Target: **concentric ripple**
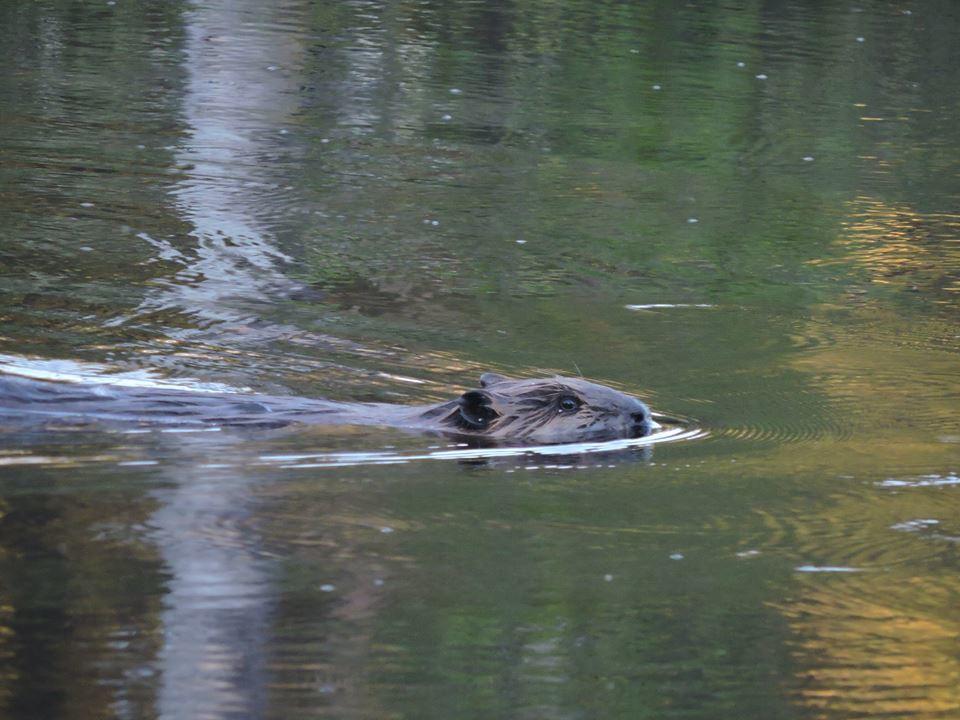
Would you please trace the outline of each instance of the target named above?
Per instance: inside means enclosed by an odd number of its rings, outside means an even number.
[[[807,391],[765,387],[763,379],[758,379],[751,391],[738,397],[725,398],[725,403],[741,409],[742,414],[750,417],[747,423],[733,423],[716,429],[716,436],[758,443],[780,444],[808,442],[827,438],[836,439],[845,439],[850,437],[854,429],[849,418],[844,416],[842,411],[820,395]],[[747,407],[748,402],[754,406]]]
[[[743,540],[746,547],[761,547],[789,553],[795,567],[813,571],[826,568],[845,568],[868,572],[888,572],[900,568],[912,568],[920,564],[937,565],[950,562],[956,551],[954,519],[957,515],[960,501],[955,493],[913,493],[909,495],[889,493],[863,494],[852,490],[848,493],[834,495],[828,503],[813,510],[800,505],[790,511],[758,512],[759,526],[750,538]]]

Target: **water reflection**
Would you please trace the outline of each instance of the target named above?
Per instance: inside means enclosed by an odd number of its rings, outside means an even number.
[[[960,713],[960,692],[954,679],[960,674],[960,666],[954,653],[960,618],[943,614],[944,603],[959,590],[956,583],[945,577],[934,580],[896,576],[848,576],[831,578],[816,577],[800,583],[797,599],[780,607],[796,636],[792,649],[801,670],[792,689],[799,701],[813,712],[838,717],[853,715],[939,718]]]
[[[185,76],[182,114],[187,131],[175,154],[184,176],[173,192],[177,212],[191,227],[195,245],[182,251],[163,240],[145,237],[163,257],[183,266],[176,274],[154,284],[134,313],[121,322],[160,321],[174,340],[204,332],[206,341],[263,325],[250,305],[268,303],[290,291],[291,284],[277,267],[290,258],[276,248],[265,206],[278,211],[285,205],[280,199],[294,188],[283,186],[289,154],[279,135],[288,131],[297,107],[298,72],[303,50],[298,35],[298,3],[207,2],[185,13]],[[268,635],[276,601],[271,580],[271,563],[257,556],[258,536],[246,525],[242,544],[227,542],[226,526],[258,512],[252,501],[255,479],[242,472],[229,472],[196,462],[161,473],[168,488],[153,493],[158,506],[148,522],[168,573],[161,617],[163,643],[156,658],[160,677],[156,710],[165,718],[235,715],[263,717],[267,706]],[[256,339],[275,339],[291,332],[290,328],[270,327]],[[171,314],[185,314],[189,324],[178,330]],[[230,456],[232,443],[220,442],[217,453]],[[222,530],[212,537],[201,531],[212,523]],[[185,436],[182,452],[191,441]]]
[[[290,164],[296,162],[295,146],[284,142],[282,134],[289,132],[298,106],[299,71],[303,54],[297,3],[282,3],[266,9],[253,4],[209,2],[185,13],[185,69],[182,109],[186,137],[177,145],[174,158],[184,177],[172,191],[177,214],[193,229],[189,233],[193,246],[179,248],[166,239],[140,235],[157,250],[159,257],[183,267],[172,276],[157,279],[136,311],[113,322],[133,323],[151,317],[165,325],[173,338],[181,339],[192,330],[209,330],[214,338],[257,323],[256,305],[270,302],[290,294],[293,285],[278,268],[292,259],[276,247],[274,213],[281,215],[290,204],[285,198],[295,189],[285,184]],[[179,330],[170,312],[186,314],[190,325]]]
[[[0,43],[11,68],[1,75],[0,340],[4,353],[89,360],[112,369],[160,368],[168,376],[357,400],[437,399],[486,370],[583,372],[655,394],[654,406],[703,419],[709,438],[690,427],[637,444],[498,455],[374,429],[263,434],[0,430],[0,710],[11,718],[252,716],[811,717],[955,715],[957,447],[956,199],[957,14],[950,3],[770,5],[424,2],[115,4],[47,1],[0,4]]]
[[[863,267],[868,273],[869,282],[919,294],[927,301],[942,305],[953,305],[960,290],[960,216],[948,213],[923,213],[905,205],[893,206],[876,197],[861,196],[851,203],[848,217],[838,242],[843,253],[840,257],[826,261],[820,260],[813,262],[823,265],[852,262]]]

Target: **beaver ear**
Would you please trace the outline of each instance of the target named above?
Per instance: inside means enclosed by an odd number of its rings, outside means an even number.
[[[480,383],[481,387],[485,388],[508,379],[506,377],[496,373],[488,372],[482,374],[480,377]]]
[[[498,417],[497,413],[490,405],[491,397],[486,393],[479,390],[472,390],[465,393],[459,398],[458,403],[460,416],[465,423],[475,429],[484,429],[488,427],[491,421]]]

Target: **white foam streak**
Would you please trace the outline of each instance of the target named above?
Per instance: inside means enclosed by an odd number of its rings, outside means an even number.
[[[268,465],[279,465],[290,468],[337,467],[357,465],[372,465],[393,464],[429,460],[477,460],[532,456],[556,456],[616,452],[658,444],[705,437],[707,433],[701,429],[673,428],[641,438],[625,439],[601,442],[587,442],[553,445],[518,447],[474,448],[450,450],[438,450],[424,453],[356,452],[263,455],[259,457],[260,463]]]
[[[693,304],[687,303],[652,303],[650,304],[635,304],[625,305],[626,309],[635,311],[661,309],[688,308],[714,308],[717,306],[712,304],[698,303]]]
[[[960,485],[960,476],[953,473],[945,475],[932,474],[904,480],[891,478],[878,483],[880,487],[891,488],[920,487],[930,487]]]
[[[39,380],[63,382],[157,389],[174,389],[194,392],[217,393],[239,393],[250,392],[251,388],[239,388],[219,383],[202,382],[193,379],[161,378],[146,370],[122,372],[111,372],[107,366],[94,363],[85,363],[67,360],[45,360],[0,354],[0,373]]]

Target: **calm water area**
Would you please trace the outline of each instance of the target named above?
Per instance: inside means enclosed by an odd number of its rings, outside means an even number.
[[[683,436],[642,448],[470,455],[440,437],[372,427],[190,432],[77,424],[0,424],[0,720],[145,718],[652,719],[960,719],[960,4],[952,0],[742,0],[686,2],[281,0],[0,0],[0,367],[12,371],[238,388],[355,401],[426,403],[454,397],[487,370],[520,377],[581,374],[643,398],[658,412],[686,419]]]

